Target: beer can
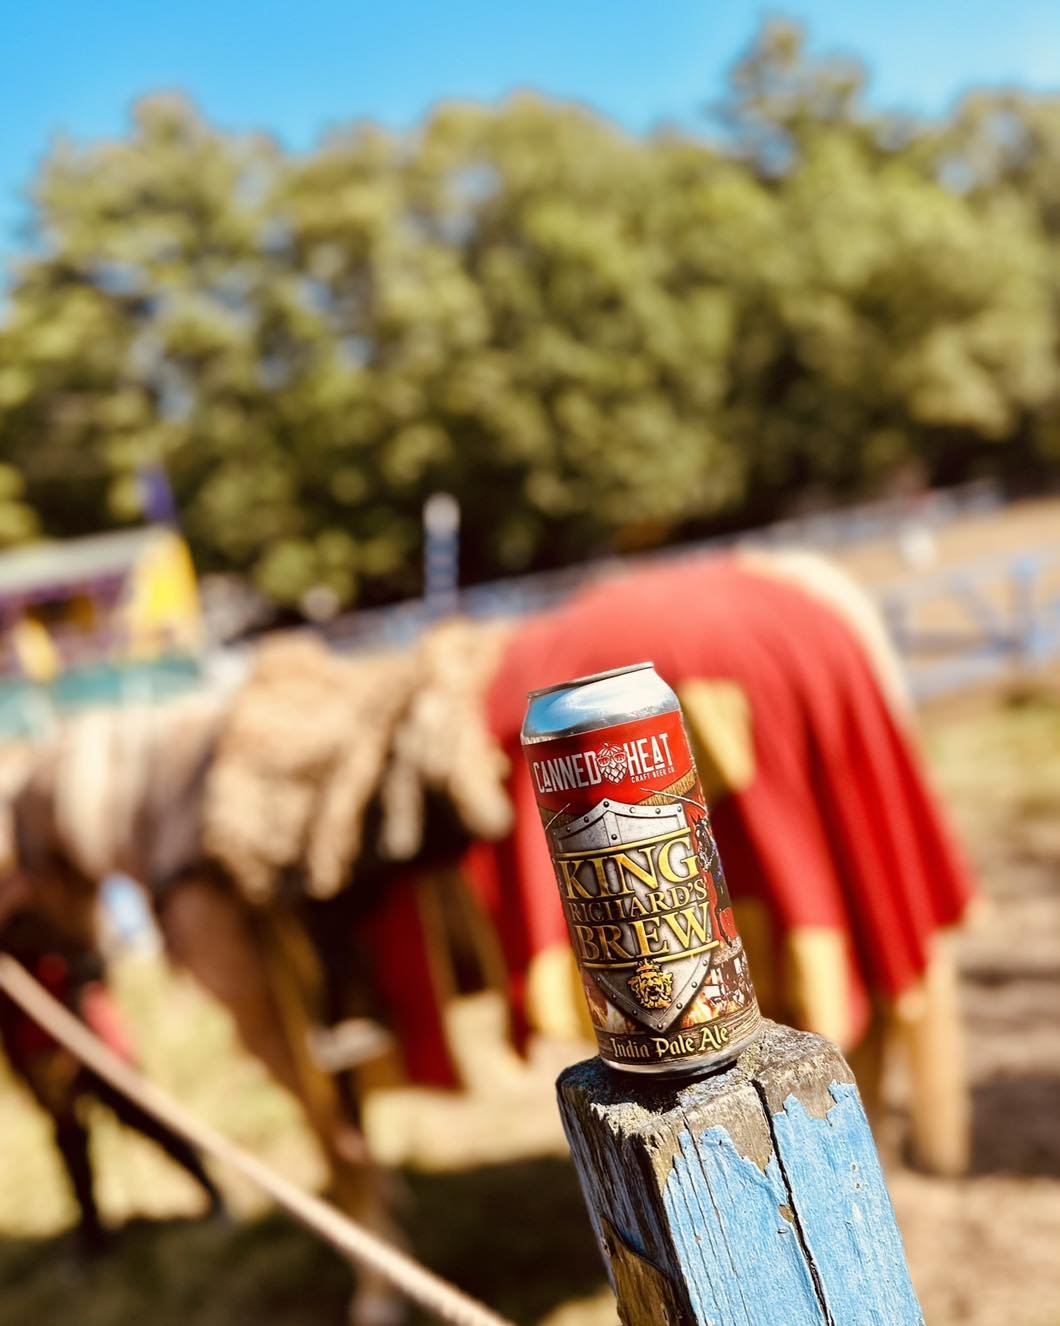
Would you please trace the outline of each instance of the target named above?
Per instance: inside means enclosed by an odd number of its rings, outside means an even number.
[[[625,1071],[660,1074],[690,1074],[709,1070],[735,1057],[759,1030],[760,1016],[677,697],[648,661],[530,692],[522,740],[601,1056],[610,1066]]]

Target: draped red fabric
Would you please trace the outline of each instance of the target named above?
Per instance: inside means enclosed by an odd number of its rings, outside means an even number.
[[[479,844],[464,863],[481,902],[497,928],[511,975],[510,996],[518,1027],[523,1027],[526,974],[534,955],[565,938],[564,922],[536,806],[518,745],[528,689],[650,658],[671,686],[693,679],[724,679],[738,684],[750,702],[756,771],[749,787],[720,801],[711,814],[733,898],[755,897],[764,901],[780,933],[799,926],[827,926],[848,937],[854,956],[851,1021],[856,1036],[865,1025],[873,996],[899,996],[925,971],[932,933],[959,920],[973,892],[969,872],[942,820],[908,736],[889,708],[853,630],[831,609],[795,586],[726,557],[694,560],[609,580],[517,628],[508,645],[488,696],[490,724],[511,759],[516,825],[507,841],[488,847]]]
[[[0,1042],[15,1072],[25,1073],[39,1056],[58,1048],[58,1043],[14,1001],[3,995],[0,999]],[[54,998],[67,1005],[72,1002],[73,990],[68,963],[61,955],[50,953],[31,955],[20,952],[17,956],[35,978]]]
[[[431,941],[417,897],[415,875],[403,872],[383,892],[378,906],[359,922],[359,935],[369,952],[375,989],[399,1044],[404,1072],[410,1081],[424,1086],[455,1087],[460,1081],[447,1044],[443,1016],[444,992],[437,987],[429,946]]]
[[[33,959],[23,952],[18,955],[33,976],[51,995],[80,1016],[108,1048],[128,1062],[133,1058],[132,1042],[114,996],[101,980],[84,981],[71,971],[71,964],[58,952],[45,952]],[[37,1022],[6,996],[0,996],[0,1040],[14,1070],[25,1074],[31,1072],[36,1059],[59,1048],[59,1043]]]

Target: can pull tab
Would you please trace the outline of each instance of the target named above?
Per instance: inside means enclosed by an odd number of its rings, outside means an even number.
[[[618,1302],[622,1326],[686,1326],[688,1314],[680,1307],[676,1293],[670,1280],[656,1265],[633,1250],[606,1218],[601,1218],[603,1233],[601,1241],[603,1253],[608,1263]]]

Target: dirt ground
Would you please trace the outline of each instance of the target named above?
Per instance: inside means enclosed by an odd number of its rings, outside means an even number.
[[[983,559],[1060,550],[1060,501],[1054,496],[1015,502],[1000,509],[966,516],[937,527],[933,535],[933,557],[928,565],[916,571],[903,560],[897,540],[873,540],[830,551],[868,588],[895,587],[913,583],[922,575],[953,566],[973,564]]]
[[[999,510],[966,517],[938,528],[918,552],[925,563],[917,569],[902,563],[899,538],[846,547],[838,557],[862,584],[878,594],[893,627],[902,636],[908,678],[917,696],[936,695],[973,682],[996,681],[1022,666],[1026,656],[1051,650],[1055,660],[1060,596],[1060,501],[1053,497],[1015,503]],[[907,555],[910,548],[908,529],[904,542]]]
[[[1006,704],[996,701],[984,710],[973,697],[927,715],[928,745],[941,783],[981,878],[988,905],[983,917],[958,940],[974,1118],[973,1172],[961,1181],[930,1180],[892,1163],[888,1175],[914,1275],[930,1324],[1053,1326],[1060,1321],[1060,691],[1056,687]]]

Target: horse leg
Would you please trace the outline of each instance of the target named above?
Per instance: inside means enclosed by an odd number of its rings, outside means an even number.
[[[94,1256],[105,1249],[107,1238],[100,1216],[95,1197],[89,1147],[89,1134],[77,1115],[76,1105],[71,1104],[71,1108],[52,1115],[55,1142],[75,1195],[79,1210],[78,1243],[83,1256]]]
[[[77,1238],[80,1254],[89,1257],[104,1251],[109,1240],[95,1198],[89,1132],[78,1112],[79,1099],[83,1091],[84,1071],[76,1060],[64,1050],[57,1049],[28,1059],[18,1055],[9,1056],[10,1068],[51,1122],[54,1140],[75,1197],[79,1214]]]
[[[334,1082],[313,1063],[306,1038],[311,1024],[307,986],[312,982],[311,953],[291,920],[257,919],[227,888],[205,876],[188,878],[175,887],[159,909],[161,926],[169,953],[230,1011],[243,1043],[300,1102],[331,1170],[337,1204],[350,1216],[381,1236],[393,1238],[394,1231],[387,1212],[382,1171],[372,1164],[362,1135],[343,1114]],[[358,1326],[382,1326],[398,1320],[398,1303],[389,1285],[371,1272],[361,1272],[350,1318]]]
[[[272,1076],[294,1094],[298,1094],[296,1073],[265,975],[249,916],[235,897],[207,877],[186,879],[172,889],[157,909],[168,955],[227,1009],[246,1048],[267,1067]]]
[[[124,1126],[141,1134],[163,1151],[194,1180],[207,1197],[209,1214],[215,1216],[224,1214],[225,1208],[222,1195],[207,1172],[197,1151],[183,1137],[102,1078],[89,1070],[82,1074],[86,1089],[111,1111]]]
[[[909,1072],[910,1143],[914,1162],[927,1173],[947,1177],[959,1177],[968,1171],[971,1152],[971,1115],[959,994],[958,973],[952,948],[945,937],[936,937],[936,947],[919,988],[898,1002],[897,1021],[906,1053]]]
[[[260,916],[258,928],[266,976],[280,1017],[298,1082],[298,1093],[331,1166],[338,1205],[361,1224],[392,1243],[401,1239],[389,1216],[385,1174],[368,1155],[363,1135],[344,1111],[335,1078],[320,1069],[310,1052],[311,1011],[320,1006],[323,977],[320,964],[302,925],[291,914],[275,909]],[[350,1326],[388,1326],[399,1321],[403,1314],[401,1303],[385,1278],[364,1270],[358,1274],[358,1289],[350,1308]]]

